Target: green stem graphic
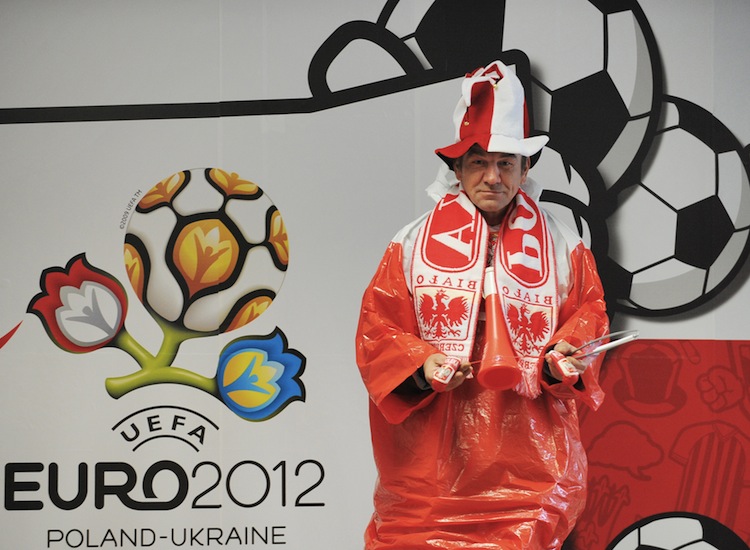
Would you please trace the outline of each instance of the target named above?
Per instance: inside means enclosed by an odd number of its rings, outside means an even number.
[[[156,358],[149,352],[123,328],[110,345],[118,348],[124,351],[133,357],[142,369],[154,368],[155,364]]]
[[[117,336],[113,341],[112,345],[126,352],[136,360],[141,368],[139,371],[119,377],[106,379],[105,386],[108,393],[114,398],[118,398],[133,390],[144,386],[162,383],[174,383],[194,387],[219,398],[218,386],[215,378],[209,378],[185,369],[175,367],[171,365],[175,358],[181,344],[188,339],[200,336],[202,334],[186,330],[179,330],[165,322],[158,320],[164,334],[164,339],[157,355],[153,356],[124,329]]]
[[[164,337],[161,347],[155,358],[155,363],[156,367],[168,366],[172,364],[178,352],[180,345],[185,341],[192,338],[203,336],[203,334],[175,327],[159,317],[156,317],[156,321],[162,330]]]
[[[131,374],[115,378],[106,379],[105,386],[108,393],[114,398],[119,398],[131,391],[145,386],[163,383],[174,383],[194,387],[219,398],[218,386],[215,378],[208,378],[188,370],[171,366],[165,366],[146,370],[141,370]]]

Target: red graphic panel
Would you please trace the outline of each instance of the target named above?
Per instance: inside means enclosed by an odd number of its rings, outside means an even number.
[[[641,340],[609,352],[602,369],[601,384],[608,396],[599,411],[581,410],[581,429],[589,460],[589,486],[587,506],[565,548],[585,550],[606,548],[620,533],[643,518],[674,511],[693,513],[712,518],[730,529],[746,542],[750,542],[750,424],[750,341],[724,341]]]

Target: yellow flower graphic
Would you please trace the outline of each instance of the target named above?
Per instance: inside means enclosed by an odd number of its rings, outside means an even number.
[[[236,405],[244,409],[253,410],[263,406],[276,397],[279,392],[278,380],[283,373],[283,365],[276,363],[269,364],[265,353],[257,350],[247,350],[233,356],[227,363],[222,375],[221,386],[226,389],[227,397]]]
[[[169,204],[177,193],[183,186],[187,180],[185,172],[178,172],[162,180],[149,190],[139,202],[138,207],[142,210],[148,210],[162,204]]]
[[[239,246],[237,240],[220,220],[211,218],[193,222],[185,226],[177,237],[173,251],[173,261],[187,284],[191,297],[201,290],[218,285],[226,281],[233,273],[239,257]]]
[[[288,265],[289,257],[289,245],[287,233],[283,220],[278,210],[275,210],[272,215],[269,226],[269,237],[268,241],[272,245],[278,259],[284,266]]]
[[[258,317],[271,305],[273,298],[269,296],[258,296],[251,300],[241,308],[232,320],[226,330],[229,331],[234,330],[251,322]]]
[[[227,197],[241,195],[256,195],[260,193],[260,188],[254,183],[248,180],[241,179],[237,173],[229,173],[223,170],[216,168],[212,168],[209,173],[209,177],[222,191]]]
[[[241,417],[250,421],[261,421],[266,420],[277,414],[289,404],[298,400],[305,401],[305,387],[300,379],[305,367],[305,358],[298,351],[289,348],[282,332],[277,328],[273,333],[265,337],[249,337],[236,339],[225,347],[220,356],[216,377],[220,397],[227,407]]]
[[[134,290],[139,300],[143,301],[145,280],[144,265],[140,254],[135,247],[127,242],[124,247],[124,259],[127,275]]]

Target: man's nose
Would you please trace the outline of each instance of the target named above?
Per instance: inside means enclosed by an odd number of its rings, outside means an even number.
[[[485,171],[485,181],[490,185],[494,185],[500,183],[501,179],[499,167],[495,165],[491,164],[492,165],[488,165]]]

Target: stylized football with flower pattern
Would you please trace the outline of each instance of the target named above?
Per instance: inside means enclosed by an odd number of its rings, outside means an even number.
[[[218,398],[240,418],[260,422],[276,415],[292,402],[305,399],[305,387],[300,379],[305,367],[305,356],[288,347],[286,337],[278,327],[268,336],[248,336],[235,339],[221,352],[215,377],[206,376],[174,364],[181,344],[188,339],[213,335],[245,326],[264,312],[276,296],[288,265],[288,241],[284,223],[276,207],[257,185],[218,168],[181,171],[164,179],[142,196],[130,221],[123,248],[128,278],[137,296],[162,329],[164,340],[155,356],[137,342],[124,326],[129,304],[127,293],[116,277],[90,264],[83,253],[71,258],[65,267],[50,267],[41,272],[39,293],[31,300],[27,310],[39,318],[52,341],[65,351],[85,354],[105,347],[120,348],[136,361],[140,369],[128,374],[107,378],[104,385],[111,397],[116,398],[143,386],[164,383],[180,384],[200,389]]]
[[[143,195],[128,223],[124,249],[124,256],[128,277],[136,295],[149,311],[169,324],[200,334],[226,332],[246,325],[263,313],[275,298],[283,282],[289,259],[288,240],[283,220],[277,208],[259,186],[232,173],[216,168],[183,170],[164,178]]]

